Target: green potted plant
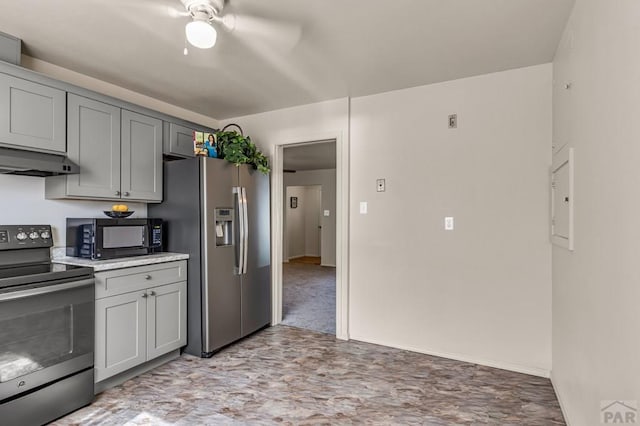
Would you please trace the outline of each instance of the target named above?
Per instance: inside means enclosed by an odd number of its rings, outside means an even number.
[[[249,136],[245,137],[242,132],[242,129],[237,125],[231,124],[226,126],[221,130],[216,133],[216,138],[218,157],[223,158],[232,163],[238,166],[242,164],[248,164],[264,174],[268,174],[270,170],[268,159],[257,147],[251,140]],[[232,130],[225,130],[232,125],[239,128],[240,132]]]

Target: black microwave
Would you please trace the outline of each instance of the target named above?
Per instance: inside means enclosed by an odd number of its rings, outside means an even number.
[[[162,219],[130,218],[113,219],[101,218],[66,218],[66,256],[85,258],[97,260],[149,254],[162,251],[163,236]]]

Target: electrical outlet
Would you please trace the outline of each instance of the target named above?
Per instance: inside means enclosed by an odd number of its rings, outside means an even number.
[[[377,185],[377,192],[385,192],[385,179],[379,179],[376,181]]]
[[[445,222],[444,220],[445,226],[445,230],[453,230],[454,228],[454,218],[452,217],[445,217]]]
[[[329,217],[330,215],[330,210],[324,210],[324,212],[323,212],[325,217]]]
[[[454,129],[452,128],[457,128],[457,114],[453,114],[448,116],[448,127]]]

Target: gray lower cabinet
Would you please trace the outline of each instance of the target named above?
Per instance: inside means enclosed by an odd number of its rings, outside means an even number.
[[[64,154],[66,150],[66,95],[64,91],[9,75],[0,73],[0,145],[30,150]]]
[[[154,265],[121,269],[96,273],[96,296],[95,374],[96,383],[135,367],[186,345],[186,290],[186,261],[179,261]]]
[[[67,100],[68,146],[68,158],[80,166],[80,173],[75,175],[47,177],[45,183],[45,198],[50,199],[97,199],[151,202],[162,202],[162,120],[123,109],[101,102],[70,93]]]

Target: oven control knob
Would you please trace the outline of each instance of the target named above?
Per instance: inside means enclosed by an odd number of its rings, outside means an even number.
[[[23,241],[27,239],[28,237],[28,236],[25,232],[21,231],[16,236],[17,240]]]
[[[51,236],[49,231],[44,231],[40,233],[40,237],[43,239],[49,239]]]
[[[30,233],[29,234],[29,238],[33,240],[38,239],[40,236],[38,232],[32,232]]]

